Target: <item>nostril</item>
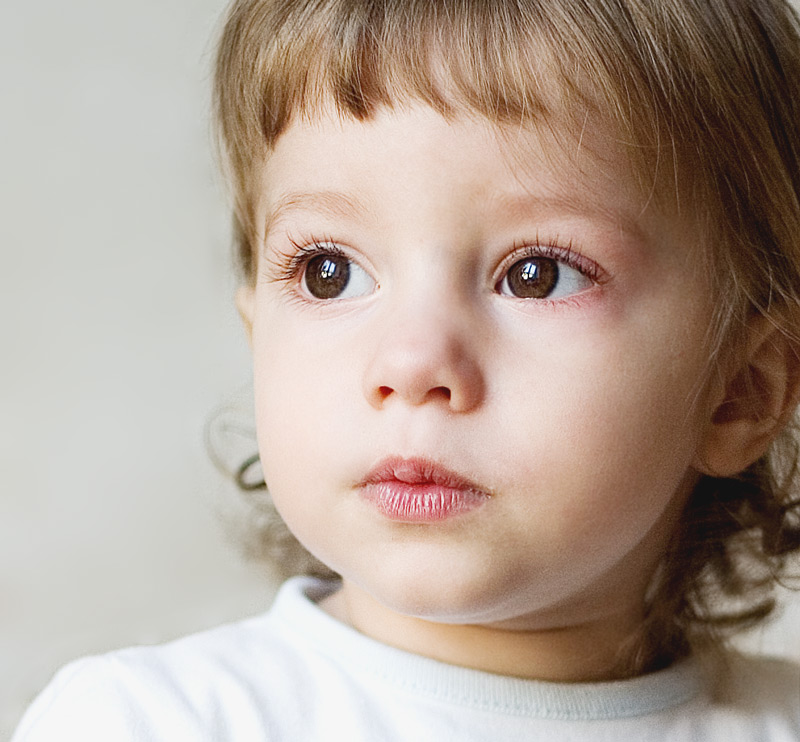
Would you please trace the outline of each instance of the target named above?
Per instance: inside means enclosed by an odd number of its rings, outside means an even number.
[[[430,389],[419,397],[412,395],[401,395],[408,397],[411,402],[418,403],[438,399],[449,403],[451,400],[452,393],[449,387],[445,386],[438,386]],[[381,402],[386,400],[397,391],[391,386],[382,385],[376,388],[376,398]]]

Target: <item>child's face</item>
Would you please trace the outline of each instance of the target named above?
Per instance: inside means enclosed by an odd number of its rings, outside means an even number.
[[[259,444],[267,485],[288,526],[311,551],[343,577],[393,611],[448,622],[499,623],[512,627],[552,626],[636,609],[695,475],[692,467],[708,418],[704,387],[711,302],[696,235],[689,225],[657,212],[634,187],[624,157],[589,127],[574,148],[558,148],[545,132],[498,130],[485,122],[458,118],[449,123],[433,111],[422,107],[381,113],[365,123],[331,117],[293,124],[279,139],[264,174],[261,218],[268,228],[254,291],[243,290],[239,302],[252,323]],[[419,458],[434,462],[458,476],[437,473]]]

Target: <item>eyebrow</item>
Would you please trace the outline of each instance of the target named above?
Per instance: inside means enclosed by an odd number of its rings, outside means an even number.
[[[642,240],[646,235],[637,220],[621,210],[577,203],[572,199],[559,196],[553,197],[540,197],[525,193],[521,194],[502,193],[494,195],[495,205],[507,214],[526,216],[550,209],[579,216],[587,213],[595,217],[601,217],[607,224],[615,226],[631,236]],[[318,191],[295,191],[282,194],[266,215],[264,234],[266,238],[277,224],[295,212],[316,212],[332,218],[357,219],[363,216],[367,209],[357,197],[336,190],[320,190]]]
[[[600,205],[596,203],[582,203],[573,199],[559,196],[542,198],[528,194],[499,194],[496,198],[496,202],[500,209],[506,213],[524,217],[538,212],[551,210],[561,213],[576,216],[582,216],[587,215],[592,218],[598,218],[637,239],[642,240],[646,239],[646,234],[640,222],[625,210]]]
[[[268,212],[265,225],[265,235],[268,235],[275,225],[295,211],[314,211],[335,218],[354,218],[365,211],[363,204],[356,198],[337,191],[325,190],[306,192],[290,192],[282,195]]]

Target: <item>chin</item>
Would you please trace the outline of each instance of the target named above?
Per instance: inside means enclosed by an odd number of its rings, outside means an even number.
[[[491,575],[482,571],[451,569],[435,569],[428,565],[415,569],[391,570],[385,567],[371,575],[355,574],[349,579],[384,607],[396,613],[437,623],[468,624],[499,622],[515,617],[518,613],[509,602],[509,595],[520,597],[518,591],[510,592],[508,580],[497,574]]]

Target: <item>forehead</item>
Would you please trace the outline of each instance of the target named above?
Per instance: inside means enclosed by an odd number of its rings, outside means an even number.
[[[629,150],[608,125],[587,114],[580,132],[552,124],[524,127],[495,124],[480,116],[462,114],[446,117],[426,106],[416,105],[393,109],[385,108],[362,122],[328,109],[316,116],[299,117],[278,138],[265,163],[259,185],[259,224],[268,226],[294,212],[315,210],[341,216],[370,213],[383,201],[414,201],[420,189],[446,203],[456,184],[460,198],[472,199],[476,208],[491,202],[496,212],[511,220],[538,207],[601,218],[617,223],[621,229],[636,231],[657,212],[663,217],[663,209],[656,209],[650,185],[644,187]]]

